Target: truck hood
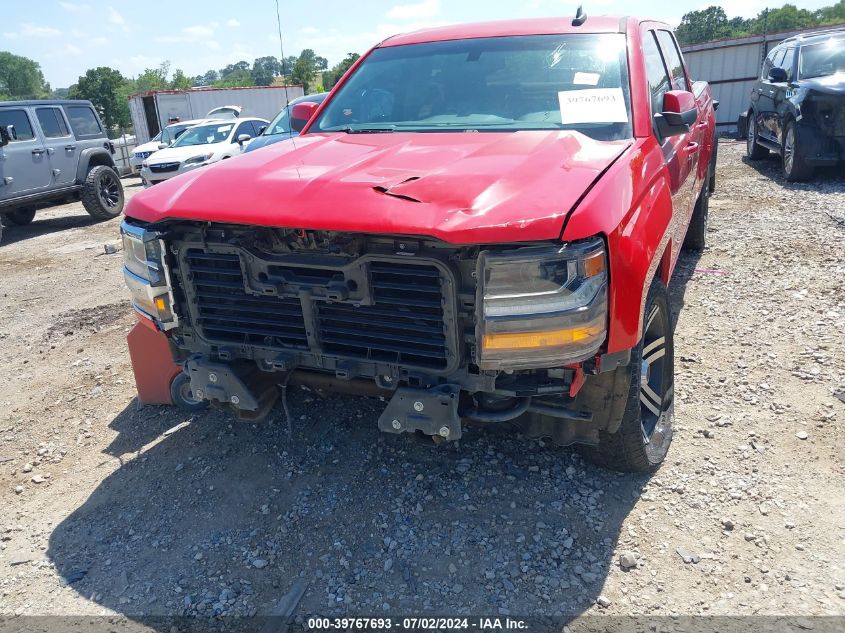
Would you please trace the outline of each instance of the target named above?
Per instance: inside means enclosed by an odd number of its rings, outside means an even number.
[[[217,222],[350,232],[429,236],[457,244],[544,240],[560,238],[565,216],[607,168],[632,144],[632,140],[600,142],[573,131],[521,131],[517,132],[441,133],[307,134],[167,181],[134,196],[127,205],[126,216],[150,222],[176,218]]]

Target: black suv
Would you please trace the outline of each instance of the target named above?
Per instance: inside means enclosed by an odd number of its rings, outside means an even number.
[[[783,41],[770,51],[763,64],[760,78],[752,91],[749,110],[743,115],[746,132],[748,157],[753,160],[765,157],[770,150],[781,154],[784,175],[788,181],[803,181],[812,177],[815,167],[834,165],[845,159],[845,29],[833,29],[803,34]]]
[[[4,225],[24,225],[32,221],[38,207],[46,203],[64,202],[70,199],[80,199],[88,213],[98,219],[110,219],[122,213],[124,199],[123,189],[112,156],[112,148],[100,119],[90,101],[68,100],[0,101],[0,241]]]

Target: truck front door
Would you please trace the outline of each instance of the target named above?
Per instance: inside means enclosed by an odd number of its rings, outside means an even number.
[[[690,175],[695,172],[700,145],[694,140],[695,133],[692,129],[689,133],[677,135],[664,139],[657,136],[657,140],[660,145],[668,172],[672,197],[673,214],[669,229],[672,240],[672,264],[679,254],[694,203],[693,195],[695,177]],[[651,30],[643,32],[643,50],[651,100],[652,116],[662,111],[664,94],[670,90],[687,88],[675,88],[670,71],[659,46],[656,31]]]
[[[0,107],[0,126],[10,126],[14,133],[9,143],[0,149],[0,199],[4,200],[38,192],[49,187],[52,180],[50,165],[46,150],[40,138],[36,135],[29,108],[19,107]]]

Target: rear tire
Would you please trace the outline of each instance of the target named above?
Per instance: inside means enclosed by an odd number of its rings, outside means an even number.
[[[5,214],[5,222],[7,226],[24,226],[32,222],[36,213],[36,207],[21,207]]]
[[[684,240],[683,247],[686,250],[700,251],[704,249],[706,245],[706,238],[709,210],[709,200],[710,196],[709,188],[705,187],[702,190],[696,203],[692,217]]]
[[[110,166],[99,165],[94,167],[89,171],[81,192],[81,200],[86,211],[93,217],[103,220],[107,220],[119,216],[123,209],[124,203],[124,192],[118,175]]]
[[[800,182],[809,180],[814,175],[814,167],[806,161],[800,135],[797,127],[794,122],[790,121],[786,125],[784,132],[783,142],[781,155],[784,176],[788,182]]]
[[[757,128],[756,119],[754,113],[750,111],[748,115],[747,128],[747,145],[746,149],[747,157],[752,160],[757,160],[765,158],[769,153],[769,149],[759,144],[757,140]]]
[[[659,280],[655,278],[648,292],[643,322],[643,336],[631,356],[631,382],[627,405],[620,428],[614,433],[601,432],[598,447],[584,447],[583,451],[588,459],[603,467],[624,472],[650,473],[656,471],[664,460],[672,439],[674,411],[674,388],[673,337],[667,291]]]
[[[191,388],[190,377],[184,373],[180,373],[172,380],[170,388],[171,396],[174,405],[186,412],[197,412],[205,409],[210,405],[207,400],[198,399],[194,397]]]
[[[718,152],[718,135],[714,133],[712,156],[709,171],[709,177],[707,186],[709,193],[714,193],[716,189],[716,175]]]

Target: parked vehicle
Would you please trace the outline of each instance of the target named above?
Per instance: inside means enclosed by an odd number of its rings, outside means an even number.
[[[319,105],[329,93],[324,93],[308,95],[294,99],[274,118],[258,137],[254,139],[245,150],[245,152],[250,152],[291,138],[298,135],[301,129],[296,129],[291,127],[290,113],[293,107],[299,103],[310,102]]]
[[[763,63],[760,78],[752,91],[749,108],[740,124],[746,128],[747,156],[753,160],[764,158],[771,151],[780,154],[784,176],[790,181],[804,181],[812,178],[816,167],[836,165],[845,159],[845,28],[803,34],[783,41],[770,51]]]
[[[0,240],[3,225],[25,225],[33,220],[38,206],[48,203],[64,202],[69,198],[80,198],[88,214],[100,219],[110,219],[122,213],[124,199],[123,190],[112,155],[112,149],[99,117],[89,101],[69,100],[0,101]]]
[[[141,179],[146,188],[183,173],[212,163],[239,155],[258,133],[259,128],[268,124],[266,120],[254,118],[246,118],[234,120],[217,120],[194,126],[187,130],[169,147],[156,152],[142,162]]]
[[[238,118],[243,110],[240,106],[228,105],[212,109],[203,119],[196,119],[176,122],[169,125],[156,135],[150,142],[137,146],[130,162],[132,166],[133,173],[140,174],[141,166],[144,160],[154,153],[171,145],[186,130],[190,127],[211,122],[220,119],[231,119]]]
[[[703,248],[715,143],[714,103],[707,83],[692,83],[669,25],[630,18],[588,18],[579,12],[575,19],[549,18],[451,26],[388,38],[361,58],[322,105],[295,104],[290,118],[308,122],[296,142],[246,156],[137,195],[130,201],[123,226],[127,280],[143,331],[157,330],[158,345],[129,341],[142,402],[155,398],[172,376],[170,401],[194,409],[212,401],[252,420],[265,416],[288,381],[389,399],[377,426],[389,433],[418,433],[449,440],[461,438],[463,421],[513,425],[529,436],[546,436],[561,445],[579,443],[596,462],[621,470],[652,471],[664,460],[672,437],[674,345],[667,286],[682,246]]]

